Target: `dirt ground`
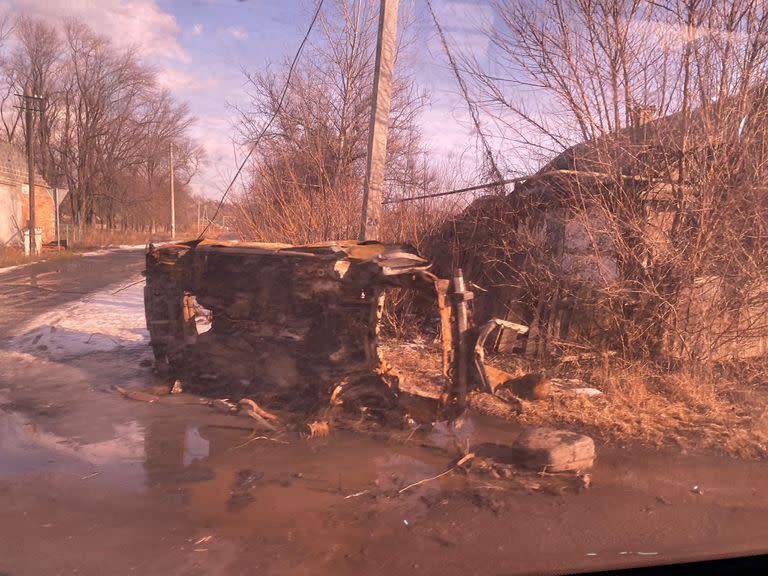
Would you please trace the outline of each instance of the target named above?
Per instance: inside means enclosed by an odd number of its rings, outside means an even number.
[[[133,390],[162,383],[153,372],[140,303],[140,253],[92,257],[89,271],[68,268],[68,263],[0,277],[0,306],[6,338],[0,342],[0,575],[99,574],[381,574],[404,573],[479,574],[558,573],[764,552],[768,534],[768,463],[760,459],[742,460],[708,451],[649,447],[598,436],[598,456],[588,490],[531,473],[524,484],[452,472],[402,491],[410,485],[448,471],[457,439],[441,427],[422,433],[385,437],[338,432],[327,438],[308,441],[293,432],[253,435],[241,418],[217,413],[190,394],[167,396],[152,404],[125,399],[111,388],[116,384]],[[501,423],[470,416],[459,431],[465,444],[508,441],[525,423]],[[33,280],[47,290],[31,288]]]
[[[547,371],[557,384],[552,387],[551,397],[543,401],[524,402],[524,410],[514,421],[525,424],[562,427],[595,437],[607,443],[635,443],[656,448],[667,448],[685,452],[705,449],[741,458],[762,459],[768,457],[768,377],[763,366],[753,366],[751,379],[739,379],[709,375],[698,377],[677,373],[664,374],[617,360],[598,359],[575,365],[556,366]],[[438,389],[440,377],[440,353],[436,344],[420,338],[417,342],[386,340],[383,346],[387,359],[404,374],[405,387]],[[487,362],[515,376],[537,368],[533,363],[498,355],[487,357]],[[573,387],[593,389],[601,393],[594,396],[569,392]]]

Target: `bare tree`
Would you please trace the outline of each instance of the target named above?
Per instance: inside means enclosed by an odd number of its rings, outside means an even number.
[[[484,255],[497,274],[484,273],[489,284],[515,287],[518,300],[526,301],[540,332],[556,339],[565,335],[551,324],[563,301],[579,300],[585,321],[582,337],[620,348],[628,355],[656,356],[670,349],[695,360],[739,351],[732,345],[749,334],[768,335],[768,327],[754,311],[765,309],[766,256],[761,244],[766,234],[765,151],[763,146],[768,108],[764,70],[768,60],[768,12],[764,3],[756,0],[673,0],[662,4],[636,0],[495,0],[496,25],[489,33],[492,49],[492,71],[475,63],[473,81],[484,97],[485,111],[501,124],[513,145],[545,163],[539,176],[524,184],[491,211],[477,205],[476,217],[488,219],[498,233],[488,235]],[[708,321],[706,310],[718,317]]]
[[[245,142],[249,142],[271,116],[276,114],[276,120],[254,155],[246,190],[237,201],[242,235],[253,238],[299,242],[355,237],[357,233],[365,170],[365,160],[377,19],[376,2],[368,1],[336,0],[320,19],[322,36],[304,53],[291,81],[282,109],[276,109],[287,72],[246,74],[251,101],[249,107],[241,112],[240,130]],[[411,39],[406,21],[401,26],[390,124],[385,196],[412,195],[430,185],[433,179],[429,166],[423,162],[417,119],[423,100],[405,66]]]
[[[12,141],[20,116],[19,112],[13,106],[16,102],[16,97],[14,93],[15,82],[12,67],[9,66],[9,56],[7,52],[7,42],[13,31],[10,18],[7,14],[3,14],[0,18],[0,71],[5,81],[2,92],[0,96],[0,115],[8,142]]]
[[[39,122],[36,123],[38,130],[35,135],[37,142],[36,147],[41,153],[38,157],[41,173],[46,180],[52,180],[52,161],[50,144],[52,132],[56,123],[61,71],[61,56],[63,47],[60,36],[55,27],[44,22],[21,15],[15,22],[14,31],[17,46],[7,66],[10,80],[9,90],[22,94],[28,85],[34,94],[42,97]],[[9,137],[14,136],[6,127]]]
[[[176,201],[181,223],[193,222],[193,211],[185,208],[192,202],[189,182],[202,161],[202,151],[188,135],[194,120],[185,104],[180,104],[170,93],[159,86],[155,71],[143,63],[135,48],[121,49],[79,20],[69,20],[58,26],[26,16],[15,18],[12,29],[7,19],[0,20],[0,65],[5,83],[0,92],[0,114],[8,141],[20,145],[21,122],[17,109],[19,95],[27,85],[43,100],[35,136],[37,168],[49,185],[69,188],[68,200],[62,208],[80,228],[90,227],[154,230],[159,226],[170,227],[169,156],[171,143],[175,146]],[[13,40],[10,55],[4,51],[5,40],[10,36]]]
[[[120,218],[122,226],[155,228],[157,214],[169,214],[169,204],[158,197],[158,190],[168,190],[169,165],[168,158],[171,141],[186,153],[177,155],[177,173],[187,174],[198,166],[201,152],[189,139],[188,130],[193,120],[186,105],[176,104],[169,93],[159,89],[154,72],[142,63],[134,51],[116,49],[108,39],[96,34],[79,21],[70,21],[65,26],[66,61],[62,84],[54,155],[58,172],[70,188],[69,200],[72,213],[80,227],[95,224],[115,228]],[[182,202],[187,194],[183,186],[179,190],[179,198]]]

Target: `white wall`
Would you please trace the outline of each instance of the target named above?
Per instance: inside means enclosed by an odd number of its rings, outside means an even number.
[[[23,225],[22,219],[21,200],[21,192],[20,187],[4,183],[0,183],[0,247],[8,245],[20,244],[20,239],[18,232],[19,227]]]

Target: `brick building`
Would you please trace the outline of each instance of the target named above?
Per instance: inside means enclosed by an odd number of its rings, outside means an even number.
[[[23,241],[23,229],[27,227],[29,215],[29,202],[27,160],[24,152],[8,142],[0,142],[0,247],[6,246],[21,245]],[[53,191],[39,174],[36,174],[35,185],[36,226],[42,229],[43,242],[55,241],[55,208],[53,198]]]

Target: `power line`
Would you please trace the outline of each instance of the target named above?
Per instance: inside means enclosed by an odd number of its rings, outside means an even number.
[[[466,103],[470,117],[475,127],[479,139],[492,172],[492,176],[501,181],[501,173],[496,162],[490,145],[483,132],[480,119],[477,108],[470,95],[469,90],[460,72],[458,64],[450,48],[449,43],[432,5],[431,0],[426,0],[426,4],[436,28],[442,47],[458,85],[462,95]]]
[[[383,204],[391,204],[440,197],[479,190],[492,187],[526,181],[531,178],[530,175],[529,177],[525,177],[495,181],[483,184],[437,193],[401,198],[397,198],[383,201]]]
[[[301,53],[316,22],[324,2],[324,0],[319,0],[318,4],[306,33],[303,38],[289,68],[285,83],[276,108],[272,116],[252,144],[248,153],[240,164],[234,176],[227,187],[221,198],[213,215],[206,226],[198,235],[198,239],[202,238],[212,223],[216,218],[225,200],[257,146],[280,112],[289,87],[291,78]]]
[[[499,180],[463,188],[437,193],[401,198],[396,198],[384,201],[383,204],[391,204],[440,197],[479,190],[496,186],[520,183],[547,177],[562,176],[580,177],[601,180],[616,180],[640,182],[651,184],[669,184],[667,179],[622,174],[616,175],[600,172],[569,169],[561,169],[559,170],[552,170],[515,178]]]

